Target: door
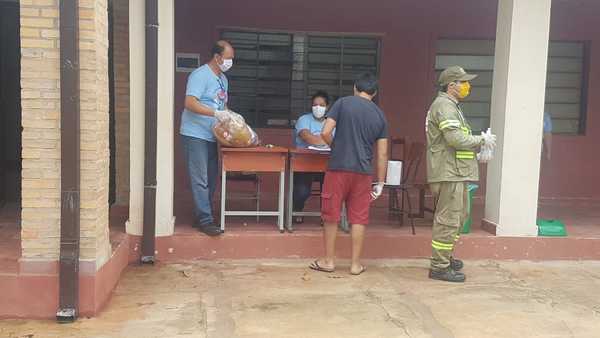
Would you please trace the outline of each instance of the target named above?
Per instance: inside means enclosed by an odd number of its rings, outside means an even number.
[[[20,84],[20,66],[19,5],[18,1],[6,1],[0,0],[0,204],[4,202],[19,202],[21,185],[21,129]]]

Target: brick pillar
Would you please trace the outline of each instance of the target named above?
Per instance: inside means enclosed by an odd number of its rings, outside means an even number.
[[[60,221],[60,100],[59,81],[60,77],[59,56],[58,2],[54,0],[42,1],[28,1],[22,0],[20,4],[21,16],[21,68],[22,124],[23,128],[22,139],[22,167],[22,258],[26,260],[57,260],[59,252]]]
[[[115,156],[116,166],[116,205],[129,205],[129,199],[129,101],[129,0],[113,0],[113,43],[115,102],[115,134],[116,152]]]
[[[60,109],[59,24],[58,0],[21,0],[21,68],[23,141],[22,204],[22,261],[57,261],[59,254],[60,226]],[[80,14],[81,125],[81,260],[92,263],[98,270],[110,256],[110,246],[108,234],[109,147],[108,84],[108,41],[106,0],[81,0],[80,5]]]
[[[109,240],[108,223],[109,207],[108,203],[109,181],[109,113],[108,64],[108,29],[107,0],[97,0],[95,1],[80,1],[79,17],[80,21],[80,40],[79,44],[81,72],[81,220],[81,236],[80,259],[84,261],[95,261],[98,270],[110,256],[111,249]]]

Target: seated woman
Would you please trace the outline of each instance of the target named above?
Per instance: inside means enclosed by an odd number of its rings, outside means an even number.
[[[329,106],[329,97],[327,93],[323,91],[317,91],[312,97],[312,113],[307,113],[301,116],[297,121],[295,125],[295,147],[300,148],[317,147],[328,148],[328,146],[321,137],[320,134],[326,118],[325,114]],[[296,173],[294,177],[293,206],[293,211],[303,211],[306,200],[311,196],[312,185],[314,181],[322,182],[324,174],[320,173]],[[294,223],[303,223],[303,217],[294,217]]]

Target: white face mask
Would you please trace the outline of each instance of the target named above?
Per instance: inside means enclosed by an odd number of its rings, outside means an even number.
[[[326,112],[326,107],[317,105],[313,106],[312,107],[312,112],[314,116],[316,119],[320,119],[323,118]]]
[[[223,62],[223,64],[220,64],[219,67],[220,68],[222,72],[227,72],[233,65],[233,59],[224,59]]]

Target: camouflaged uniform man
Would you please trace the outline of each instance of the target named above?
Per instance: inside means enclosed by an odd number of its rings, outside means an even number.
[[[454,282],[465,282],[465,275],[459,271],[463,266],[462,261],[453,258],[453,252],[455,244],[458,239],[460,228],[467,218],[468,206],[467,182],[479,180],[476,151],[487,142],[495,142],[495,136],[473,136],[470,127],[461,110],[459,102],[467,97],[470,92],[470,82],[478,75],[468,74],[462,67],[454,66],[448,68],[442,72],[439,78],[440,92],[428,111],[426,122],[427,148],[427,166],[428,182],[433,195],[436,207],[432,235],[432,251],[431,266],[429,277],[433,279]]]

